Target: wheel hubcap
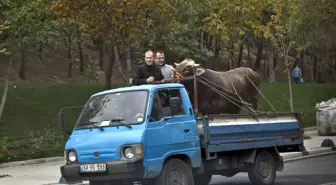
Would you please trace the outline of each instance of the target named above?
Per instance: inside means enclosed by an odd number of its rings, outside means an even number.
[[[263,161],[260,163],[260,167],[259,169],[261,177],[266,178],[268,176],[269,172],[270,168],[269,170],[269,166],[267,162],[268,161]]]
[[[186,184],[182,181],[184,181],[184,176],[180,171],[174,170],[170,173],[170,175],[168,181],[170,185],[181,185]]]

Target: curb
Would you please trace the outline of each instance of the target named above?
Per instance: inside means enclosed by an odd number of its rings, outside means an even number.
[[[22,166],[38,164],[51,162],[55,162],[64,161],[64,157],[63,156],[61,157],[56,157],[46,158],[34,159],[22,161],[13,161],[15,162],[2,163],[0,164],[0,168],[5,168],[9,167]]]
[[[317,148],[310,150],[301,152],[297,152],[281,153],[280,154],[285,162],[302,159],[312,157],[324,155],[332,154],[336,153],[336,147],[319,147],[321,148]]]
[[[310,131],[312,131],[317,130],[316,126],[312,126],[314,127],[310,127],[304,128],[304,130],[305,132]]]

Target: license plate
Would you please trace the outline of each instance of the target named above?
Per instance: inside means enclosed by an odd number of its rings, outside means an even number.
[[[98,164],[84,164],[80,165],[80,172],[84,172],[82,173],[89,172],[105,172],[106,170],[106,164],[102,163]]]

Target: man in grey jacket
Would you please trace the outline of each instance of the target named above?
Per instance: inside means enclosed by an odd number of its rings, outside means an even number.
[[[174,79],[174,71],[175,71],[174,67],[165,63],[165,56],[163,51],[157,51],[156,54],[155,61],[156,65],[160,67],[161,70],[165,80],[169,80]]]

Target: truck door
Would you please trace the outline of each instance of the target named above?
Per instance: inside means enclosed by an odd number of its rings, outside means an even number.
[[[151,112],[149,112],[150,117],[146,132],[145,140],[146,144],[145,153],[147,172],[146,176],[149,177],[160,173],[163,162],[168,156],[179,154],[185,154],[191,157],[192,161],[194,157],[197,162],[200,157],[199,143],[196,139],[198,135],[196,121],[192,114],[190,116],[188,109],[185,105],[180,92],[180,89],[160,89],[154,93],[154,97],[152,99],[152,107]],[[182,110],[178,113],[173,115],[170,110],[169,99],[171,97],[179,97],[181,102]]]

